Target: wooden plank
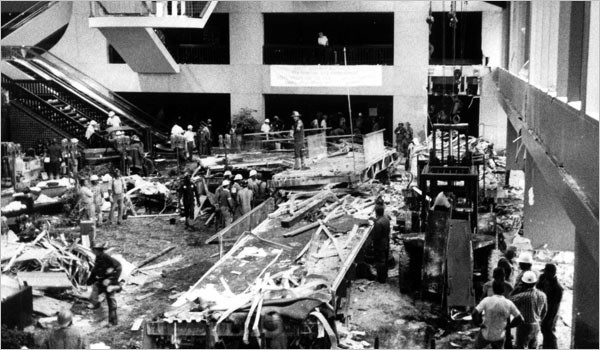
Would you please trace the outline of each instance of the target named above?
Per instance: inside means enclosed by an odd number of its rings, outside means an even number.
[[[17,272],[17,278],[25,282],[34,289],[42,290],[47,289],[70,289],[73,287],[71,282],[67,276],[65,272],[34,272]]]
[[[327,198],[322,198],[313,201],[297,212],[296,214],[289,218],[281,220],[281,227],[291,227],[293,226],[302,219],[309,213],[313,210],[323,205]]]
[[[450,220],[450,228],[448,236],[448,252],[453,252],[447,255],[447,304],[449,307],[456,306],[463,306],[470,307],[475,306],[475,297],[473,287],[473,254],[472,250],[470,222],[467,220]]]
[[[71,309],[72,305],[66,302],[52,298],[44,296],[34,296],[33,299],[33,311],[41,314],[47,316],[55,316],[60,310],[65,309]]]
[[[315,222],[310,224],[309,224],[289,232],[283,234],[283,237],[290,237],[295,236],[299,234],[307,231],[316,227],[320,225],[320,223],[319,222]]]
[[[214,240],[227,234],[237,237],[246,231],[252,231],[258,223],[266,219],[268,214],[273,210],[274,204],[274,198],[269,198],[264,202],[232,223],[232,224],[218,232],[214,235],[205,240],[205,244],[208,244]]]

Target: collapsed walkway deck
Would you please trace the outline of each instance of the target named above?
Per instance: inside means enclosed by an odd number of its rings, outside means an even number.
[[[347,286],[343,283],[349,273],[356,258],[368,237],[372,227],[366,217],[373,209],[373,200],[352,197],[348,195],[340,199],[329,191],[323,191],[319,194],[304,200],[289,200],[268,216],[274,207],[272,198],[256,209],[261,213],[247,216],[247,220],[256,220],[256,215],[264,215],[265,219],[251,232],[245,231],[223,257],[194,285],[176,301],[162,319],[146,322],[144,328],[144,348],[177,345],[187,341],[190,345],[212,347],[217,339],[230,337],[248,341],[250,335],[259,342],[266,334],[262,323],[265,316],[274,312],[281,314],[285,325],[285,333],[294,336],[306,335],[318,337],[316,324],[320,322],[327,329],[327,322],[315,315],[315,307],[330,320],[339,300],[334,296]],[[307,219],[314,220],[314,213],[321,211],[326,218],[310,223]],[[312,213],[296,220],[301,212]],[[290,206],[298,210],[289,214]],[[331,331],[330,342],[336,341]],[[307,323],[311,317],[313,328]],[[297,233],[299,228],[304,228],[303,232]]]

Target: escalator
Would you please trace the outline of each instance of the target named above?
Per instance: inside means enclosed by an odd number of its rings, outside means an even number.
[[[2,45],[37,45],[49,50],[60,38],[65,31],[71,17],[73,3],[69,1],[34,2],[33,5],[13,19],[8,22],[1,27],[1,31]]]
[[[158,130],[168,130],[166,125],[156,125],[153,118],[96,81],[45,50],[35,47],[2,47],[2,53],[3,64],[9,65],[30,78],[26,79],[11,76],[3,71],[2,86],[19,98],[14,98],[17,102],[35,110],[44,110],[43,118],[51,118],[50,122],[56,123],[58,127],[68,127],[70,133],[79,139],[84,141],[85,127],[86,123],[93,120],[97,122],[102,129],[106,128],[106,122],[109,111],[113,111],[119,115],[123,126],[127,127],[141,138],[146,145],[152,145],[154,141],[163,142],[168,140],[167,134]],[[100,140],[94,140],[94,144],[109,142],[106,135]]]

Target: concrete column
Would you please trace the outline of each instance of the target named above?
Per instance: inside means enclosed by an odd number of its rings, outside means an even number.
[[[531,37],[529,55],[529,82],[535,86],[540,87],[541,79],[541,71],[542,67],[541,60],[541,53],[543,44],[541,39],[542,35],[542,17],[543,6],[540,1],[531,1],[531,25],[528,29]]]
[[[230,38],[230,67],[232,71],[231,80],[231,115],[239,112],[241,108],[250,108],[257,111],[254,115],[257,120],[261,121],[265,118],[264,113],[264,99],[262,95],[262,67],[263,59],[262,50],[264,43],[263,15],[260,11],[260,3],[251,4],[247,11],[231,12],[229,16]]]
[[[429,50],[429,29],[426,21],[429,3],[417,2],[406,3],[398,3],[399,8],[394,15],[394,52],[395,90],[393,97],[393,122],[394,128],[400,122],[410,122],[416,137],[425,137],[427,118],[427,106],[428,96],[426,91]]]
[[[599,97],[600,89],[599,85],[600,75],[598,63],[600,59],[600,2],[590,2],[590,16],[589,30],[587,70],[586,107],[586,114],[591,117],[597,120],[599,119],[599,105],[600,101]]]
[[[503,41],[498,39],[501,38],[503,34],[503,12],[495,11],[497,12],[485,11],[482,14],[482,49],[484,56],[489,57],[489,66],[493,68],[501,65],[502,55],[502,49]]]
[[[598,231],[594,232],[580,222],[576,229],[576,249],[574,269],[573,292],[573,330],[572,335],[573,343],[570,348],[581,349],[599,349],[599,340],[598,326],[599,320],[598,287],[599,283],[598,276],[599,273],[597,260],[598,258]]]
[[[569,65],[569,44],[570,36],[571,2],[560,2],[559,9],[559,25],[557,29],[558,33],[557,62],[557,67],[561,67],[557,71],[557,96],[562,97],[567,97],[567,89],[569,77],[569,73],[568,69]]]
[[[480,100],[479,133],[480,137],[483,137],[494,144],[494,148],[498,153],[507,147],[506,135],[507,131],[507,116],[503,109],[499,104],[496,95],[496,85],[492,78],[492,74],[487,74],[482,79],[481,93]]]
[[[549,93],[555,95],[557,90],[558,53],[559,37],[559,22],[560,2],[558,1],[553,0],[545,2],[545,7],[548,13],[548,23],[547,27],[548,37],[546,45],[547,47],[547,79],[546,85]]]

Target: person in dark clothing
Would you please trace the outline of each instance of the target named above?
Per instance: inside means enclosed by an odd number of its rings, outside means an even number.
[[[522,275],[521,279],[522,285],[522,291],[519,293],[510,297],[521,313],[525,322],[517,327],[515,348],[520,348],[537,349],[537,337],[540,330],[540,323],[545,317],[547,309],[547,300],[546,295],[535,287],[537,280],[536,274],[532,271],[525,271]]]
[[[178,189],[179,197],[183,204],[183,214],[185,217],[185,227],[190,229],[190,220],[193,220],[194,218],[195,203],[200,204],[199,194],[197,188],[191,180],[191,175],[189,171],[187,171],[184,176]]]
[[[73,326],[72,321],[73,317],[71,311],[64,309],[58,313],[57,318],[58,328],[53,329],[43,342],[42,347],[48,349],[88,349],[90,344],[87,336],[76,327]]]
[[[49,168],[50,171],[48,175],[49,175],[50,179],[57,179],[59,178],[61,162],[62,162],[62,150],[60,145],[57,139],[53,139],[52,143],[48,149],[48,155],[50,159]]]
[[[497,266],[503,268],[505,273],[505,278],[514,288],[516,277],[516,266],[515,268],[516,263],[514,260],[516,256],[516,246],[508,246],[506,251],[504,255],[498,262]]]
[[[91,302],[88,306],[89,309],[96,309],[100,307],[100,303],[98,300],[99,294],[105,293],[109,311],[109,323],[113,325],[118,325],[117,312],[117,305],[115,293],[121,290],[119,280],[122,270],[121,263],[117,260],[105,253],[106,244],[94,243],[92,250],[96,257],[93,270],[92,270],[86,284],[92,286],[92,294],[90,298]]]
[[[556,324],[558,317],[558,312],[562,298],[563,292],[563,288],[556,278],[556,264],[548,263],[542,271],[543,272],[538,281],[536,287],[547,295],[547,312],[541,323],[541,332],[543,336],[543,349],[557,349],[558,347],[556,333]]]
[[[510,295],[512,296],[521,293],[524,289],[524,284],[522,280],[523,275],[527,272],[530,271],[533,263],[533,258],[530,252],[525,251],[520,254],[517,260],[519,266],[520,272],[516,279],[516,283],[513,290]]]
[[[386,283],[388,272],[388,264],[390,240],[390,223],[386,216],[384,215],[385,209],[383,205],[376,205],[375,210],[376,216],[373,228],[371,233],[373,248],[375,259],[375,265],[377,273],[377,280],[381,283]]]
[[[294,120],[294,124],[292,132],[294,139],[294,161],[295,159],[294,168],[295,170],[304,169],[309,169],[305,166],[303,153],[304,141],[304,125],[300,117],[300,113],[296,111],[292,111],[292,116]]]

